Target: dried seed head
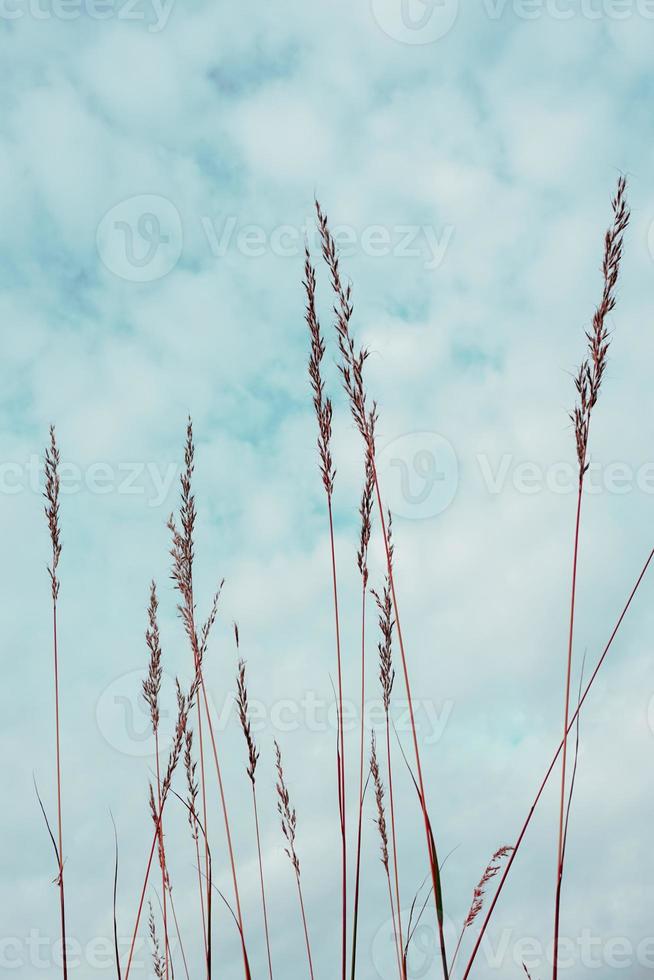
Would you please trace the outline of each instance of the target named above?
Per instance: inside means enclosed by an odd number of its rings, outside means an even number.
[[[161,794],[162,806],[166,799],[172,783],[172,779],[181,754],[188,722],[188,715],[192,702],[191,698],[184,695],[178,680],[176,680],[178,713],[172,747],[171,747],[167,769],[162,784],[162,790]]]
[[[143,695],[150,709],[151,721],[153,733],[157,733],[160,719],[159,698],[162,676],[161,660],[162,656],[157,616],[158,602],[154,580],[151,584],[150,599],[148,610],[148,627],[146,631],[146,641],[150,654],[148,675],[143,684]]]
[[[247,774],[254,786],[256,768],[259,757],[259,752],[253,738],[249,716],[247,686],[246,682],[245,661],[241,659],[238,664],[237,681],[237,702],[240,721],[248,749],[248,761]]]
[[[297,820],[295,809],[291,807],[289,793],[285,782],[281,751],[277,742],[275,740],[276,766],[278,779],[276,788],[278,797],[278,811],[281,821],[282,831],[287,842],[286,853],[290,860],[297,875],[300,876],[300,863],[295,850],[295,844]]]
[[[181,597],[178,610],[183,621],[185,629],[196,655],[199,648],[194,619],[193,579],[194,533],[196,518],[195,498],[192,492],[192,479],[194,468],[194,448],[192,422],[188,419],[185,450],[185,466],[180,479],[181,498],[179,516],[179,529],[172,514],[167,524],[172,536],[171,556],[173,561],[171,576]]]
[[[350,405],[352,416],[364,440],[367,452],[373,460],[375,453],[375,438],[374,434],[377,417],[376,405],[373,401],[372,408],[368,409],[363,375],[364,366],[370,352],[364,348],[356,351],[350,329],[353,310],[350,283],[344,288],[340,272],[339,260],[335,242],[329,228],[327,217],[323,212],[318,201],[315,202],[318,226],[321,238],[323,258],[329,269],[332,287],[336,297],[334,310],[336,318],[335,323],[341,360],[339,367],[343,383]]]
[[[357,557],[358,568],[362,577],[364,591],[368,582],[368,567],[367,563],[369,546],[371,534],[371,524],[373,501],[374,479],[374,463],[368,451],[366,453],[365,479],[359,511],[361,520],[360,541]]]
[[[330,448],[332,429],[332,417],[333,413],[331,401],[324,393],[324,383],[321,372],[321,364],[325,351],[325,346],[316,309],[316,278],[308,248],[305,244],[305,276],[304,283],[307,300],[305,317],[310,333],[310,347],[309,374],[313,395],[313,402],[318,424],[318,449],[320,466],[323,482],[328,498],[332,496],[334,486],[335,472]]]
[[[159,864],[163,874],[166,889],[170,891],[170,882],[166,865],[163,828],[159,818],[159,813],[153,789],[152,782],[149,785],[149,803],[152,819],[158,834],[158,856]]]
[[[188,699],[192,705],[201,681],[201,669],[211,630],[215,622],[218,604],[223,584],[222,581],[216,594],[207,620],[202,627],[198,636],[195,624],[195,609],[193,588],[194,534],[196,518],[195,498],[192,492],[192,478],[194,470],[194,448],[192,423],[190,417],[187,426],[185,453],[185,466],[180,481],[181,495],[179,521],[171,514],[167,524],[172,536],[171,552],[172,562],[171,577],[180,596],[180,601],[177,607],[193,652],[196,674]]]
[[[154,914],[151,902],[149,902],[149,931],[152,947],[153,964],[155,975],[159,980],[163,980],[165,976],[165,962],[162,956],[157,933]]]
[[[388,562],[391,571],[386,574],[384,589],[381,596],[376,591],[372,590],[379,612],[378,620],[381,633],[381,640],[378,644],[380,663],[380,679],[385,710],[388,715],[395,674],[393,666],[392,649],[393,632],[395,624],[393,613],[391,582],[390,572],[392,572],[394,549],[392,537],[392,517],[389,510],[387,518]]]
[[[376,753],[376,739],[373,731],[371,742],[371,750],[370,769],[374,784],[377,810],[377,818],[375,822],[379,830],[381,846],[381,860],[387,874],[389,873],[389,862],[388,837],[384,807],[384,789],[380,774],[379,766]]]
[[[616,194],[612,201],[613,221],[605,236],[602,269],[604,286],[601,301],[594,313],[592,326],[586,333],[589,356],[581,365],[575,377],[578,402],[571,416],[574,425],[580,480],[588,469],[588,440],[590,416],[597,401],[607,363],[610,338],[606,320],[616,306],[616,291],[619,275],[624,235],[630,219],[630,214],[626,202],[626,179],[620,176]]]
[[[193,729],[187,728],[185,735],[185,741],[184,762],[186,774],[188,794],[187,796],[188,812],[188,819],[194,841],[198,841],[198,828],[197,805],[199,791],[199,787],[196,775],[197,763],[193,762],[192,756],[193,736]]]
[[[508,846],[503,846],[496,851],[484,872],[480,881],[474,890],[472,902],[470,909],[464,923],[464,929],[472,925],[482,909],[485,895],[486,887],[491,880],[496,876],[500,869],[501,863],[514,849]]]
[[[55,427],[50,425],[50,444],[45,453],[45,487],[44,496],[46,500],[45,512],[51,540],[52,552],[52,558],[48,570],[51,582],[52,597],[55,603],[59,595],[60,583],[57,572],[62,549],[59,520],[59,508],[60,478],[59,474],[60,454],[56,441]]]

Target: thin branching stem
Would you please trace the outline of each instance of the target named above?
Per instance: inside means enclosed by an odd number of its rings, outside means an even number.
[[[467,980],[471,971],[489,923],[513,864],[541,797],[563,749],[564,739],[562,739],[558,746],[538,790],[509,858],[495,894],[491,902],[463,975],[462,980]],[[615,638],[643,580],[654,558],[654,547],[650,552],[627,599],[618,619],[579,701],[578,705],[569,722],[566,737],[570,733],[614,642]]]

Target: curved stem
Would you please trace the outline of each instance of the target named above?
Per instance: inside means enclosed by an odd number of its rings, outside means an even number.
[[[389,804],[391,820],[391,830],[393,857],[394,879],[396,899],[399,945],[400,951],[404,950],[403,934],[401,914],[401,904],[399,882],[398,861],[396,831],[394,796],[391,754],[390,731],[390,722],[388,712],[386,714],[386,739],[388,774],[389,784]]]
[[[164,933],[165,969],[166,980],[168,980],[169,974],[169,962],[170,964],[168,929],[167,914],[167,902],[166,869],[163,830],[163,817],[159,817],[159,842],[160,858],[162,881],[162,909]],[[159,740],[158,729],[155,729],[156,774],[157,778],[158,806],[159,813],[161,813],[161,785],[159,751]]]
[[[346,975],[347,908],[347,856],[346,823],[345,762],[344,745],[342,663],[340,637],[340,627],[337,582],[334,529],[331,496],[328,495],[328,511],[330,539],[332,578],[335,621],[337,661],[338,712],[338,735],[339,753],[338,770],[340,823],[342,846],[342,976],[344,980]]]
[[[365,635],[366,613],[366,587],[364,583],[362,591],[362,624],[361,647],[361,703],[360,734],[360,759],[359,802],[355,884],[352,949],[351,970],[351,980],[355,980],[358,925],[358,916],[360,885],[360,877],[364,787],[365,726]]]
[[[497,889],[485,917],[462,979],[467,980],[479,950],[483,938],[509,873],[542,794],[563,748],[564,739],[559,744],[539,788],[519,835],[515,845],[509,857]],[[576,721],[625,617],[654,557],[654,549],[652,549],[644,564],[618,619],[609,639],[589,680],[580,699],[577,707],[570,720],[566,735],[568,735]]]
[[[272,963],[269,932],[267,909],[264,880],[263,865],[260,838],[260,833],[258,811],[255,784],[253,780],[252,785],[253,805],[255,821],[257,849],[259,866],[260,882],[265,933],[267,954],[270,980],[273,980]]]
[[[444,980],[449,980],[442,911],[443,907],[443,900],[438,872],[437,856],[433,853],[432,836],[427,809],[422,770],[408,670],[404,647],[399,611],[396,594],[392,564],[385,519],[376,467],[373,463],[375,489],[386,555],[388,574],[391,590],[404,678],[409,709],[411,729],[416,762],[417,777],[431,873],[439,936],[441,963]]]
[[[561,891],[563,874],[564,852],[564,821],[567,761],[567,737],[569,722],[573,643],[576,595],[581,509],[583,493],[584,473],[582,468],[579,478],[574,540],[568,643],[565,690],[565,698],[560,796],[558,850],[557,863],[554,932],[553,967],[553,980],[558,977],[558,957]]]

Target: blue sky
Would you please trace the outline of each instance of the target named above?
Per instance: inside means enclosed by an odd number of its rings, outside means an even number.
[[[130,931],[148,843],[147,783],[154,763],[139,706],[148,582],[160,582],[166,672],[189,678],[189,663],[168,579],[166,518],[175,505],[186,416],[194,418],[197,445],[198,603],[204,610],[219,579],[227,579],[207,676],[221,734],[247,920],[258,934],[259,904],[242,741],[231,709],[235,661],[230,623],[238,619],[260,723],[263,829],[278,973],[289,980],[306,976],[292,880],[274,810],[272,738],[281,741],[298,813],[300,850],[319,977],[333,976],[338,917],[337,824],[332,783],[332,644],[327,533],[306,370],[302,251],[316,194],[330,216],[354,290],[356,334],[370,349],[368,385],[380,408],[380,470],[385,496],[395,516],[398,580],[435,828],[448,859],[444,880],[449,914],[459,923],[491,852],[514,838],[560,732],[574,494],[571,378],[600,289],[601,247],[617,175],[627,173],[633,220],[627,237],[611,357],[591,436],[593,468],[582,533],[576,672],[586,649],[593,664],[649,549],[654,486],[651,310],[654,254],[651,117],[652,4],[645,0],[521,0],[426,3],[422,0],[244,5],[190,1],[5,0],[1,5],[0,262],[2,345],[0,400],[3,700],[0,724],[5,805],[0,815],[0,934],[3,972],[27,980],[48,973],[58,924],[52,857],[31,785],[34,770],[50,812],[53,721],[46,532],[39,492],[39,459],[54,421],[65,461],[61,614],[66,860],[71,935],[80,945],[79,979],[110,974],[93,946],[111,936],[112,808],[121,840],[120,932]],[[652,724],[651,583],[646,582],[584,716],[582,752],[564,906],[564,935],[598,939],[602,977],[617,971],[614,943],[627,944],[631,978],[652,970]],[[524,940],[534,939],[532,973],[546,977],[553,902],[556,800],[547,794],[497,914],[492,947],[479,962],[479,978],[520,976]],[[325,373],[335,400],[337,546],[343,592],[347,692],[356,698],[358,615],[355,514],[362,476],[360,446],[338,386],[327,279],[321,269],[319,299],[330,346]],[[369,810],[359,963],[361,980],[392,977],[383,876]],[[193,857],[181,814],[172,811],[169,837],[179,842],[172,874],[191,957],[197,954]],[[400,777],[403,889],[407,906],[425,870],[412,786]],[[224,911],[216,924],[225,978],[239,975],[238,947]],[[431,921],[417,944],[414,975],[430,964]],[[214,851],[220,886],[229,884],[216,809]],[[384,569],[375,535],[371,573],[377,586]],[[252,941],[254,976],[264,975],[263,947]],[[569,977],[593,968],[578,949]],[[354,786],[356,734],[348,736]]]

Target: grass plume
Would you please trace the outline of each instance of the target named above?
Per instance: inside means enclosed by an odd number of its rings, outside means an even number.
[[[281,750],[276,740],[274,744],[276,760],[277,781],[276,788],[278,800],[277,807],[281,823],[282,832],[286,841],[285,851],[291,863],[295,877],[308,961],[310,978],[314,980],[313,963],[301,879],[301,872],[300,863],[295,846],[297,823],[296,809],[291,805],[289,792],[285,780]]]
[[[602,267],[603,283],[602,297],[594,313],[591,327],[586,333],[588,356],[582,362],[575,379],[578,401],[571,416],[574,426],[579,474],[574,536],[568,639],[565,675],[563,742],[559,804],[558,847],[555,898],[554,925],[553,979],[557,979],[561,894],[564,866],[565,809],[567,766],[567,734],[569,726],[572,667],[582,500],[585,475],[589,467],[588,452],[589,435],[592,411],[597,402],[606,367],[610,340],[606,319],[615,307],[624,235],[630,219],[630,213],[626,203],[626,179],[621,176],[612,202],[613,222],[605,235]]]
[[[259,818],[256,789],[256,770],[260,754],[254,739],[249,713],[248,695],[246,677],[246,667],[244,659],[239,659],[237,675],[237,703],[239,719],[246,743],[248,755],[248,762],[246,770],[251,786],[256,841],[263,917],[269,976],[273,980],[272,960],[262,852],[261,846]],[[237,649],[239,649],[239,632],[237,624],[233,624]]]

